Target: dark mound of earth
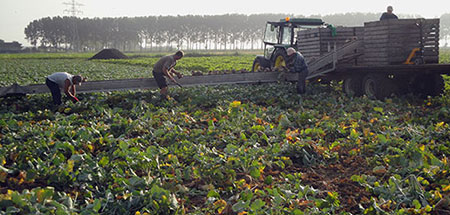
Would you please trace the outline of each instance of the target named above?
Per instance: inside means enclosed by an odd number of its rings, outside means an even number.
[[[128,59],[128,57],[118,50],[116,49],[103,49],[103,50],[99,52],[95,55],[93,57],[89,58],[89,60],[96,59]]]

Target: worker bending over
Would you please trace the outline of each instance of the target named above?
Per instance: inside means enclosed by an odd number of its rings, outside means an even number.
[[[152,73],[156,82],[157,82],[158,87],[160,88],[161,98],[166,99],[167,99],[168,91],[168,86],[166,80],[164,76],[168,77],[169,79],[175,83],[177,83],[172,74],[171,73],[175,74],[178,78],[182,78],[183,77],[181,73],[175,71],[173,67],[176,65],[177,60],[181,59],[184,55],[185,54],[181,51],[177,51],[174,55],[170,55],[162,57],[159,61],[154,65]]]
[[[291,47],[287,49],[287,53],[291,62],[291,65],[294,65],[289,70],[299,74],[298,75],[297,91],[300,95],[306,93],[306,77],[307,77],[309,73],[308,66],[303,56],[300,52],[298,52],[293,48]]]
[[[61,100],[61,90],[59,89],[63,89],[65,94],[74,102],[79,102],[78,98],[74,95],[76,95],[76,85],[81,85],[81,82],[83,82],[87,79],[79,75],[72,75],[66,72],[56,72],[51,75],[47,76],[46,80],[46,84],[47,86],[50,90],[53,98],[53,102],[55,105],[59,105],[62,103]]]

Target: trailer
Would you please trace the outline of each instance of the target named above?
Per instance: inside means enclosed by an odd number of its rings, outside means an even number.
[[[287,66],[286,48],[293,47],[300,51],[308,62],[310,72],[307,79],[326,81],[336,80],[343,81],[343,91],[349,95],[360,96],[364,94],[371,98],[381,99],[396,94],[401,94],[410,92],[418,94],[434,96],[441,94],[444,88],[444,81],[441,74],[450,74],[450,64],[439,64],[439,19],[393,19],[366,23],[360,27],[336,27],[324,24],[315,28],[303,28],[302,23],[306,20],[293,20],[293,24],[289,24],[290,20],[286,19],[278,23],[268,22],[264,36],[265,48],[265,55],[256,57],[253,70],[266,70],[261,65],[277,70],[281,67]],[[293,38],[293,32],[297,32],[296,39],[288,40],[282,38]],[[278,38],[277,44],[269,38]],[[273,37],[271,32],[275,32],[279,36]]]
[[[264,35],[264,55],[255,57],[251,73],[244,73],[213,75],[187,76],[177,81],[183,86],[265,83],[284,81],[289,81],[293,82],[297,80],[297,74],[288,71],[289,61],[286,52],[287,47],[293,47],[302,52],[309,65],[308,80],[325,82],[333,80],[343,81],[342,88],[346,94],[354,96],[366,95],[371,98],[380,99],[393,95],[411,92],[419,94],[435,96],[443,92],[444,84],[442,74],[450,75],[450,64],[439,64],[439,19],[406,19],[369,22],[360,27],[336,27],[325,24],[321,19],[293,19],[287,18],[278,22],[267,22]],[[147,89],[154,89],[158,86],[153,78],[109,80],[87,82],[77,88],[77,92],[96,92],[120,90]],[[49,92],[48,88],[42,84],[23,86],[15,85],[0,88],[0,96],[32,94]]]
[[[346,94],[358,96],[365,95],[371,98],[381,99],[396,94],[412,93],[433,96],[441,95],[445,86],[442,74],[450,74],[450,64],[439,64],[439,19],[392,19],[365,23],[362,33],[359,29],[351,28],[347,31],[355,34],[345,34],[346,40],[351,41],[340,45],[342,39],[326,37],[321,39],[322,43],[326,41],[336,46],[338,51],[353,41],[360,41],[360,44],[346,61],[334,62],[336,66],[328,72],[321,73],[311,72],[310,79],[319,74],[321,78],[327,80],[343,80],[343,90]],[[327,35],[327,31],[316,36]],[[309,32],[299,32],[300,36]]]

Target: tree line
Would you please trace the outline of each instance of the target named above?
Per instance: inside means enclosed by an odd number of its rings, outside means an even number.
[[[128,17],[110,18],[83,18],[63,16],[47,17],[32,21],[27,26],[24,31],[26,39],[35,47],[82,51],[93,51],[105,48],[117,48],[124,51],[151,50],[185,49],[190,50],[201,49],[205,50],[248,49],[262,49],[262,37],[266,21],[277,21],[286,17],[294,17],[305,18],[301,16],[288,14],[255,14],[251,15],[235,14],[226,14],[224,15],[201,15],[167,16]],[[321,18],[327,23],[339,26],[362,26],[365,22],[378,20],[380,15],[375,13],[347,13],[322,16],[314,15],[307,18]],[[448,39],[450,32],[450,14],[444,14],[441,18],[441,34]],[[410,15],[404,15],[400,17],[406,18],[415,17]]]

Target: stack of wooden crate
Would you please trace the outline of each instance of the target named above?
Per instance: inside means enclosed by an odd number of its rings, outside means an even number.
[[[413,49],[420,48],[420,52],[415,54],[419,56],[422,55],[423,57],[419,62],[423,60],[423,63],[438,63],[439,59],[439,19],[392,19],[388,20],[378,21],[365,23],[364,28],[364,65],[391,65],[404,63],[408,58]]]
[[[307,60],[312,60],[316,59],[320,56],[332,51],[334,47],[339,48],[350,41],[357,39],[362,39],[364,35],[364,27],[336,27],[335,35],[332,34],[332,28],[316,28],[298,31],[297,36],[297,46],[299,51],[304,55]],[[362,53],[362,49],[357,51]]]

